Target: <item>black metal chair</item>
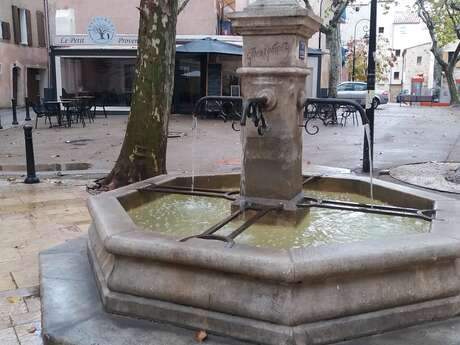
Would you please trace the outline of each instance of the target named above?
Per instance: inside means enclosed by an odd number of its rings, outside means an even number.
[[[96,97],[94,101],[93,115],[93,119],[94,119],[96,115],[97,107],[102,108],[105,118],[107,118],[106,106],[107,102],[107,96],[104,92],[103,94],[96,95]]]
[[[347,105],[345,106],[341,106],[340,109],[341,114],[340,123],[342,126],[346,126],[348,119],[351,118],[352,120],[353,125],[359,126],[358,113],[357,109],[356,108],[352,106]]]
[[[60,104],[59,102],[54,102],[50,101],[52,102],[44,102],[45,116],[48,120],[50,124],[50,128],[51,127],[53,126],[51,118],[56,117],[59,127],[60,125],[61,127],[62,123]]]
[[[35,114],[36,114],[35,129],[37,129],[38,123],[38,119],[44,117],[45,117],[45,125],[46,123],[46,111],[43,105],[44,104],[31,102],[30,104]]]
[[[90,122],[94,122],[94,115],[92,111],[92,100],[84,99],[78,99],[76,104],[77,104],[78,114],[80,121],[82,121],[84,127],[85,125],[85,119],[87,119],[89,123]]]

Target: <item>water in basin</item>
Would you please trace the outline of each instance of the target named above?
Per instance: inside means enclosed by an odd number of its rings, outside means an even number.
[[[283,249],[352,242],[370,239],[385,239],[396,236],[429,232],[431,223],[420,219],[327,209],[311,208],[309,213],[297,226],[284,226],[261,224],[256,223],[236,238],[235,242],[253,246]],[[127,211],[136,224],[144,231],[151,231],[171,235],[178,238],[200,234],[226,217],[230,214],[231,202],[225,199],[172,194],[159,194],[155,199],[136,208]],[[356,194],[310,191],[305,194],[311,197],[365,203],[384,204]],[[243,220],[237,220],[230,223],[216,233],[222,235],[228,234],[242,224]]]

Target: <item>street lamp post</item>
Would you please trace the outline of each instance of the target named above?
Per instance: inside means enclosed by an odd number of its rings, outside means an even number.
[[[354,29],[353,44],[353,48],[352,67],[352,81],[355,81],[355,63],[356,45],[356,33],[358,25],[362,22],[365,21],[369,22],[369,20],[365,18],[361,19],[356,23]],[[368,31],[368,27],[364,25],[363,30],[367,33]]]
[[[374,109],[372,105],[372,101],[375,93],[376,71],[375,72],[376,65],[375,60],[376,44],[377,8],[377,0],[371,0],[370,17],[369,45],[368,56],[367,86],[366,114],[369,120],[370,134],[369,142],[366,136],[365,138],[363,156],[363,172],[370,172],[372,168],[371,160],[369,157],[373,158],[374,128]]]

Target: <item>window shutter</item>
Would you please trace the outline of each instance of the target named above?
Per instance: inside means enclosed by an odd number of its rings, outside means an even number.
[[[38,46],[40,47],[44,47],[46,46],[45,35],[44,15],[43,12],[39,11],[36,11],[37,26],[38,40]]]
[[[13,27],[14,41],[17,44],[19,44],[21,40],[20,25],[19,12],[19,8],[13,5],[12,8]]]
[[[31,19],[31,15],[30,11],[26,9],[25,11],[26,17],[27,35],[28,46],[32,46],[33,45],[32,38]]]
[[[10,24],[7,22],[3,22],[1,23],[2,29],[2,39],[5,40],[9,40],[11,39]]]

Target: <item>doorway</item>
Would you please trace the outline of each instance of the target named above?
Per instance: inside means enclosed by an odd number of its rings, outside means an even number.
[[[27,68],[27,96],[30,102],[35,103],[39,103],[40,99],[40,79],[41,75],[40,74],[41,70],[40,69],[32,68]]]
[[[12,98],[18,101],[18,97],[19,91],[18,86],[19,88],[20,74],[20,68],[18,67],[13,67],[12,72]]]

